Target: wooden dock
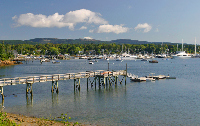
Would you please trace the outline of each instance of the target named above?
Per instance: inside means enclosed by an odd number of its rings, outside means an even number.
[[[26,84],[26,94],[33,94],[32,87],[33,84],[36,83],[51,81],[52,82],[52,86],[51,90],[52,94],[55,90],[57,94],[58,92],[58,81],[61,80],[65,80],[74,79],[74,90],[76,89],[80,90],[80,79],[83,78],[87,78],[87,87],[88,89],[88,85],[91,84],[91,87],[95,86],[95,89],[97,84],[100,86],[104,86],[107,84],[112,85],[113,83],[116,85],[118,81],[118,79],[121,85],[122,82],[124,78],[125,80],[125,85],[126,83],[127,70],[110,71],[104,70],[97,70],[95,71],[90,71],[74,73],[58,74],[48,75],[32,76],[22,77],[8,78],[4,78],[0,79],[0,92],[2,97],[2,101],[4,100],[3,89],[4,86],[11,85]],[[119,79],[118,76],[122,76],[123,77],[121,81]]]

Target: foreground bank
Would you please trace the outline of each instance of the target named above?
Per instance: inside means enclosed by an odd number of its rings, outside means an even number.
[[[42,118],[30,117],[18,114],[6,113],[4,113],[0,112],[2,116],[0,118],[5,117],[7,120],[7,124],[9,125],[13,125],[17,124],[15,125],[26,126],[41,126],[45,125],[58,126],[62,126],[66,125],[73,126],[87,126],[83,124],[68,122],[70,123],[55,121],[54,122],[53,118],[46,119]]]

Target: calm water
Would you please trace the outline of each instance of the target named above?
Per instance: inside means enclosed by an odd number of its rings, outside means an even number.
[[[168,60],[156,59],[160,62],[157,64],[151,64],[140,60],[134,61],[124,61],[122,62],[109,60],[109,66],[110,70],[121,70],[126,69],[126,62],[128,66],[128,72],[140,76],[144,76],[153,73],[174,76],[178,79],[161,80],[153,82],[144,82],[140,83],[132,82],[127,78],[127,85],[123,84],[116,87],[114,86],[106,88],[90,88],[87,91],[86,79],[81,79],[81,91],[74,91],[73,80],[59,81],[59,94],[54,93],[52,96],[51,89],[51,82],[35,83],[33,85],[33,99],[31,103],[31,97],[26,98],[25,91],[26,85],[4,86],[4,93],[6,96],[4,102],[5,109],[3,111],[7,112],[39,117],[58,117],[63,113],[73,118],[69,121],[87,124],[110,125],[200,125],[199,116],[200,118],[200,77],[199,79],[200,71],[199,65],[200,63],[200,59],[172,59]],[[106,70],[108,67],[108,62],[104,60],[100,60],[96,63],[92,65],[88,64],[88,60],[67,60],[60,63],[61,64],[43,63],[42,65],[37,61],[25,63],[23,65],[19,65],[0,68],[0,78],[9,77],[28,76],[37,75],[62,73],[83,72],[90,70]]]

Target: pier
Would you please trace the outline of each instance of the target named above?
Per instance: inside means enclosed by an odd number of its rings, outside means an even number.
[[[102,85],[103,87],[108,86],[117,85],[118,83],[118,81],[121,85],[124,80],[126,86],[127,68],[126,66],[126,70],[111,71],[107,70],[102,70],[90,71],[74,73],[58,74],[48,75],[32,76],[22,77],[8,78],[4,78],[0,79],[0,91],[2,98],[2,105],[4,101],[3,87],[6,86],[11,85],[26,84],[26,90],[25,88],[26,94],[26,95],[31,94],[31,98],[33,94],[33,92],[32,87],[34,83],[38,83],[50,81],[52,82],[52,87],[50,91],[53,93],[58,93],[59,91],[58,85],[58,81],[62,80],[66,80],[73,79],[74,81],[74,91],[76,90],[80,90],[81,88],[81,80],[82,78],[86,78],[87,80],[87,89],[89,88],[89,84],[92,88],[94,86],[96,90],[97,85],[100,89]],[[118,77],[121,76],[120,78]]]

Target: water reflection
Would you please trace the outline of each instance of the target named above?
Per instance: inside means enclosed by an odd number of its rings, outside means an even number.
[[[58,101],[59,97],[58,99],[59,96],[58,93],[53,93],[52,91],[52,106],[56,104],[59,104],[59,99]]]
[[[33,95],[31,94],[26,94],[26,97],[27,107],[30,106],[32,107],[33,105]]]

